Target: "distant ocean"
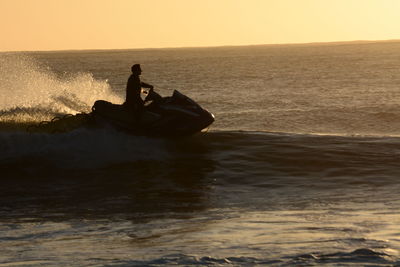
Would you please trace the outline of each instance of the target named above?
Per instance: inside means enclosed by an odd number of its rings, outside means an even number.
[[[377,42],[201,48],[33,52],[0,53],[0,266],[326,266],[400,266],[400,42]],[[89,112],[95,100],[102,99],[117,103],[124,101],[126,83],[132,63],[140,63],[143,69],[142,80],[155,86],[155,90],[166,97],[176,89],[195,100],[215,115],[216,120],[208,132],[181,139],[168,139],[133,136],[110,129],[88,129],[80,127],[63,133],[29,132],[26,125],[48,121],[56,116]]]

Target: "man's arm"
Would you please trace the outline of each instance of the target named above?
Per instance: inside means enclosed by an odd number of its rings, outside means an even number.
[[[149,84],[142,82],[141,81],[141,86],[142,88],[146,88],[153,89],[153,86]]]

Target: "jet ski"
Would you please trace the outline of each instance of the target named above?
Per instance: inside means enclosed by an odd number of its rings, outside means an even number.
[[[214,121],[214,115],[205,109],[188,97],[176,90],[173,92],[172,96],[163,97],[151,90],[145,99],[145,106],[143,111],[140,116],[136,116],[123,105],[114,104],[104,100],[99,100],[94,103],[91,115],[97,125],[108,125],[125,132],[135,135],[173,137],[193,135],[209,127]]]

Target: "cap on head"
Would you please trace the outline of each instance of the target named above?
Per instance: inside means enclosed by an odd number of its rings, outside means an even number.
[[[136,64],[132,65],[131,69],[132,73],[137,73],[141,72],[141,69],[140,64]]]

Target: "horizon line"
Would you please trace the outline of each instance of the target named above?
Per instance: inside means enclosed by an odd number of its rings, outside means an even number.
[[[43,52],[67,52],[90,51],[99,51],[122,50],[152,50],[183,49],[209,48],[239,47],[264,46],[285,46],[308,45],[330,45],[353,44],[371,43],[394,42],[400,42],[400,39],[388,39],[384,40],[362,40],[340,41],[320,41],[300,43],[282,43],[260,44],[254,44],[232,45],[220,45],[182,46],[158,47],[150,47],[128,48],[88,48],[78,49],[80,48],[72,49],[64,49],[42,50],[10,50],[0,51],[0,53],[20,53]]]

